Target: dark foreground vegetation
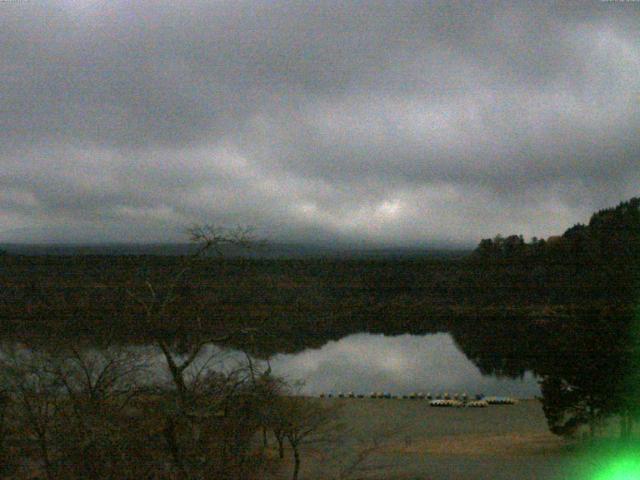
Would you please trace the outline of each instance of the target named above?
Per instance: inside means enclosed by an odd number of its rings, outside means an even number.
[[[562,236],[528,242],[516,235],[482,240],[473,254],[463,259],[408,258],[391,260],[277,259],[221,258],[209,255],[222,243],[247,244],[249,239],[204,228],[191,233],[201,249],[191,256],[26,256],[6,254],[0,258],[0,319],[6,348],[1,418],[5,419],[0,430],[4,459],[15,459],[17,450],[27,454],[36,470],[52,478],[142,478],[143,471],[126,477],[127,468],[148,468],[147,478],[261,478],[279,459],[267,456],[262,433],[269,431],[281,446],[287,438],[298,464],[297,446],[332,415],[289,398],[287,386],[271,376],[268,368],[257,369],[251,359],[313,347],[354,332],[411,333],[451,332],[459,347],[484,373],[517,376],[531,370],[541,378],[543,408],[551,431],[567,437],[586,430],[594,436],[605,419],[619,418],[621,436],[630,437],[640,413],[640,328],[637,310],[640,273],[640,198],[594,214],[587,225],[572,226]],[[79,345],[152,344],[162,355],[170,382],[160,391],[146,391],[138,381],[120,386],[121,374],[100,373],[102,366],[120,364],[108,358],[86,362]],[[247,363],[235,373],[201,376],[193,374],[211,342],[247,351]],[[49,357],[54,339],[76,347],[63,357]],[[301,426],[302,437],[285,433],[273,422]],[[137,372],[141,364],[124,362]],[[80,448],[67,449],[69,439]],[[92,382],[107,383],[98,389]]]
[[[322,405],[316,400],[293,396],[288,385],[250,362],[227,373],[205,371],[200,366],[173,378],[168,382],[151,385],[144,381],[157,375],[147,367],[145,356],[117,348],[95,349],[60,345],[55,353],[27,350],[20,346],[6,347],[3,351],[1,380],[4,390],[0,398],[0,471],[1,478],[89,479],[243,479],[262,478],[282,470],[285,454],[293,456],[292,469],[285,476],[296,480],[302,460],[301,447],[313,433],[316,437],[332,430],[335,408]]]
[[[151,356],[133,348],[111,344],[115,337],[106,329],[102,331],[101,343],[85,344],[81,332],[70,330],[66,339],[63,331],[51,330],[48,338],[40,335],[28,343],[17,342],[15,337],[4,343],[0,356],[0,474],[14,478],[81,479],[240,479],[263,478],[282,462],[287,442],[293,456],[293,480],[299,477],[302,444],[332,421],[332,410],[312,400],[292,395],[291,386],[272,376],[270,368],[262,368],[247,354],[246,361],[229,372],[210,369],[217,356],[207,351],[208,344],[229,340],[231,335],[198,327],[204,310],[192,310],[192,330],[182,323],[183,330],[155,328],[176,315],[184,297],[184,278],[205,253],[216,250],[221,243],[243,244],[248,240],[242,235],[223,233],[209,227],[198,227],[191,232],[199,248],[192,256],[182,259],[175,270],[160,281],[145,275],[140,289],[127,285],[126,294],[137,307],[135,319],[147,327],[145,339],[160,353],[167,376],[163,378],[147,364]],[[270,434],[277,442],[278,455],[270,458],[267,448]],[[235,337],[251,338],[253,329],[240,329]]]

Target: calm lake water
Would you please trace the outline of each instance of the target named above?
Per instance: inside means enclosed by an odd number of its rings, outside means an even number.
[[[482,375],[478,369],[458,348],[450,334],[409,335],[387,336],[380,334],[358,333],[330,342],[318,349],[308,349],[295,354],[277,354],[269,359],[273,373],[290,381],[304,381],[301,393],[311,395],[323,393],[353,392],[367,394],[373,391],[381,391],[401,395],[419,392],[436,394],[447,392],[451,394],[458,393],[514,396],[521,398],[531,398],[541,393],[535,377],[528,372],[520,379],[502,378]],[[246,357],[239,351],[223,351],[214,346],[202,358],[215,354],[215,360],[208,364],[207,368],[227,370],[239,365]],[[161,370],[163,363],[162,358],[158,355],[154,361]]]
[[[336,341],[330,341],[319,348],[310,348],[294,354],[277,354],[268,359],[274,375],[284,377],[289,383],[302,382],[298,392],[305,395],[334,394],[351,392],[366,394],[374,391],[402,395],[421,392],[435,395],[443,393],[467,393],[470,397],[480,392],[488,395],[511,396],[522,398],[531,398],[541,394],[536,378],[530,373],[525,373],[523,377],[515,379],[482,374],[457,346],[451,335],[447,333],[416,335],[407,334],[392,336],[380,334],[358,333],[346,336]],[[221,371],[230,371],[245,365],[247,358],[243,352],[212,346],[206,348],[187,372],[193,374],[198,371],[216,370]],[[154,384],[170,381],[164,357],[156,347],[134,347],[144,358],[148,368],[139,380],[143,383]],[[266,368],[266,362],[255,362],[262,363],[261,368]]]
[[[275,373],[286,376],[291,379],[300,379],[305,381],[303,392],[310,394],[346,392],[367,393],[374,391],[383,391],[401,395],[419,392],[436,394],[440,392],[497,395],[511,395],[519,397],[532,397],[541,393],[535,377],[528,373],[521,379],[498,378],[482,375],[478,369],[457,347],[449,334],[387,336],[361,333],[347,336],[337,341],[331,341],[319,349],[311,349],[292,355],[277,355],[270,360]]]

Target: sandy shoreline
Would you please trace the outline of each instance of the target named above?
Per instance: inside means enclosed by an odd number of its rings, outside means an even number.
[[[570,452],[571,443],[550,433],[539,401],[531,399],[523,400],[515,405],[490,407],[478,409],[430,407],[427,401],[360,399],[326,399],[326,404],[341,405],[340,420],[348,434],[338,435],[339,441],[327,447],[315,445],[307,447],[307,457],[302,471],[304,479],[336,478],[337,470],[357,457],[358,452],[375,445],[375,450],[350,478],[391,479],[412,479],[501,480],[569,478],[565,472],[570,471],[577,460]]]

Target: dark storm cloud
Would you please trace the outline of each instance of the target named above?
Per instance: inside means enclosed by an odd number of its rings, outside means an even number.
[[[585,221],[591,211],[635,194],[640,183],[640,2],[495,3],[425,2],[263,2],[253,1],[179,2],[63,1],[55,2],[8,2],[0,5],[0,49],[2,84],[0,103],[0,205],[2,240],[176,240],[183,225],[196,221],[257,224],[272,238],[294,240],[360,239],[391,244],[452,241],[471,242],[498,232],[542,236],[557,233],[576,221]]]

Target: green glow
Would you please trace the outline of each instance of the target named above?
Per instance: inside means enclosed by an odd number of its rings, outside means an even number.
[[[583,445],[575,451],[572,459],[566,463],[562,472],[551,480],[640,480],[640,439],[622,441],[616,438],[603,439],[601,438]]]
[[[606,465],[604,469],[596,473],[592,480],[640,480],[640,458],[636,457],[626,456],[625,457],[613,459]]]

